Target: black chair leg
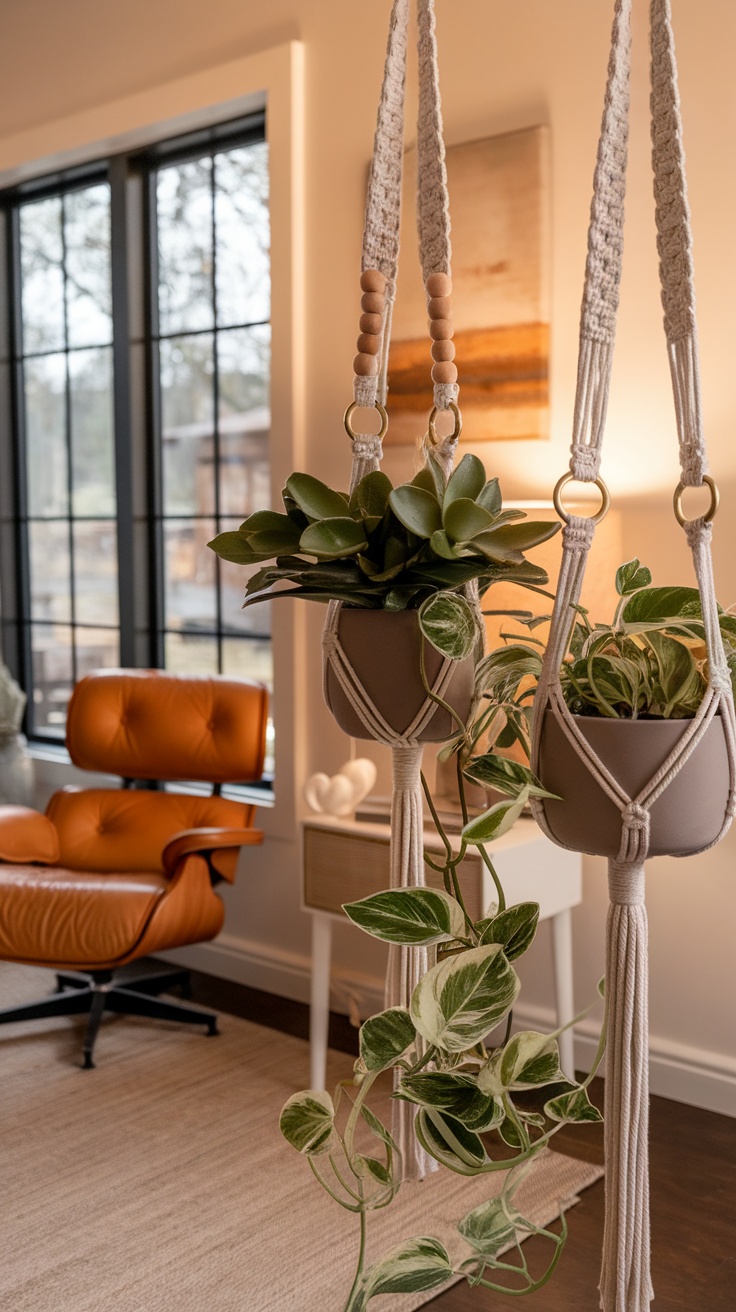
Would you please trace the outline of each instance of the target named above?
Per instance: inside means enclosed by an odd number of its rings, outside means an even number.
[[[127,980],[121,979],[121,986],[128,986],[135,992],[155,996],[163,992],[168,992],[172,989],[177,988],[181,990],[183,996],[188,999],[191,995],[191,984],[190,971],[183,969],[175,969],[168,971],[162,971],[148,975],[134,976]]]
[[[107,994],[107,1005],[110,1011],[126,1014],[133,1014],[151,1018],[196,1024],[207,1024],[209,1035],[218,1034],[216,1014],[170,1002],[145,994],[139,994],[133,989],[116,986]]]
[[[0,1011],[0,1024],[85,1013],[89,1010],[92,1004],[92,989],[88,989],[62,993],[54,993],[32,1004],[24,1004],[9,1008]]]
[[[91,991],[91,1002],[83,1052],[83,1069],[94,1069],[93,1053],[103,1013],[110,996],[111,989],[109,979],[102,982],[96,981]]]

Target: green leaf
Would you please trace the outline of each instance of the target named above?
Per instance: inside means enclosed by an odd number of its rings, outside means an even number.
[[[361,515],[370,520],[380,521],[385,515],[392,486],[391,480],[381,471],[373,471],[363,477],[356,486],[350,498],[349,508],[352,515]]]
[[[286,480],[286,490],[290,497],[309,519],[317,521],[346,516],[348,508],[348,499],[341,493],[333,490],[316,478],[308,474],[295,472]]]
[[[492,1096],[488,1096],[479,1091],[476,1077],[458,1072],[426,1071],[404,1077],[395,1097],[423,1106],[435,1108],[446,1112],[469,1129],[479,1133],[487,1132],[495,1128],[503,1117],[503,1110]]]
[[[490,512],[479,506],[469,498],[459,498],[449,503],[443,513],[443,527],[449,539],[455,542],[465,541],[490,528],[493,523],[493,517]]]
[[[443,509],[446,513],[449,505],[456,500],[467,499],[474,501],[484,490],[486,483],[486,473],[483,464],[478,457],[467,453],[461,460],[449,479],[443,501]]]
[[[227,531],[219,534],[213,539],[208,542],[208,546],[222,559],[236,564],[247,565],[258,563],[263,559],[269,559],[269,556],[262,557],[251,547],[248,537],[240,531]]]
[[[458,1228],[461,1235],[474,1250],[486,1258],[495,1259],[501,1251],[515,1241],[516,1230],[507,1214],[503,1198],[496,1197],[484,1202],[467,1214],[459,1224]]]
[[[349,918],[364,931],[385,942],[427,946],[460,936],[464,933],[465,923],[463,913],[457,901],[444,891],[424,888],[391,889],[343,906]]]
[[[558,1046],[556,1038],[538,1032],[526,1031],[514,1035],[501,1053],[500,1076],[505,1090],[518,1090],[531,1088],[557,1082],[566,1078],[560,1068]]]
[[[542,797],[556,797],[545,789],[530,769],[521,763],[499,755],[493,751],[484,755],[473,758],[464,770],[464,775],[472,781],[497,790],[515,798],[526,787],[529,796]]]
[[[362,1312],[372,1298],[382,1294],[422,1292],[440,1287],[452,1277],[453,1269],[447,1251],[439,1241],[429,1237],[418,1237],[401,1243],[387,1252],[384,1257],[364,1274],[360,1286],[345,1312]]]
[[[368,1071],[380,1071],[392,1065],[416,1040],[416,1032],[408,1010],[400,1007],[396,1007],[377,1014],[365,1021],[360,1030],[360,1056]]]
[[[498,478],[494,478],[485,483],[486,484],[476,498],[476,503],[487,510],[495,517],[501,512],[502,506],[502,496]]]
[[[290,1144],[299,1152],[308,1156],[316,1155],[329,1151],[331,1147],[335,1113],[331,1097],[325,1091],[307,1090],[292,1095],[283,1106],[279,1123],[281,1132]]]
[[[478,640],[479,630],[475,611],[468,601],[460,594],[444,591],[430,596],[418,610],[418,621],[422,634],[432,646],[444,656],[457,661],[466,659],[472,652]]]
[[[408,484],[404,484],[393,490],[389,498],[390,507],[397,518],[410,532],[423,539],[430,539],[432,534],[442,527],[441,509],[437,497],[425,489]]]
[[[415,1121],[415,1134],[420,1143],[437,1161],[461,1175],[472,1176],[480,1173],[488,1159],[482,1140],[453,1117],[439,1111],[421,1108],[418,1112]]]
[[[432,552],[443,560],[454,561],[459,559],[461,555],[460,549],[453,544],[443,529],[434,532],[430,539],[430,547]]]
[[[356,1153],[352,1159],[352,1163],[357,1172],[363,1179],[375,1181],[383,1185],[391,1184],[391,1174],[385,1164],[374,1158]]]
[[[468,950],[452,956],[430,969],[421,979],[414,990],[410,1005],[411,1016],[417,1029],[428,1042],[447,1052],[462,1052],[479,1042],[509,1011],[517,996],[521,984],[499,945],[489,945]]]
[[[622,613],[622,618],[625,623],[660,622],[679,618],[690,619],[702,619],[702,611],[699,592],[696,588],[670,586],[647,588],[638,592],[628,599]]]
[[[635,558],[620,566],[616,574],[615,586],[619,596],[628,596],[641,588],[648,587],[652,580],[651,571],[646,567],[641,566],[639,559]]]
[[[481,944],[497,943],[501,945],[508,960],[513,961],[523,954],[530,946],[535,936],[539,918],[539,904],[535,902],[526,902],[511,906],[490,920],[484,928],[481,937]]]
[[[462,836],[467,843],[482,844],[498,838],[511,829],[521,815],[529,797],[529,789],[524,787],[515,799],[504,800],[496,804],[464,826]]]
[[[603,1119],[601,1114],[590,1101],[586,1089],[580,1088],[563,1094],[546,1103],[544,1109],[546,1115],[551,1119],[558,1122],[583,1122],[600,1123]]]
[[[362,524],[348,517],[324,519],[312,524],[303,532],[299,545],[300,550],[323,559],[353,555],[363,550],[368,544]]]
[[[507,560],[548,540],[559,531],[560,526],[557,522],[525,520],[519,523],[503,525],[497,528],[492,528],[474,538],[473,543],[492,559]]]

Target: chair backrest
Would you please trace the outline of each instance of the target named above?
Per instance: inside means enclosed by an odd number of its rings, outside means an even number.
[[[70,702],[67,723],[67,746],[73,763],[80,768],[111,773],[130,779],[207,781],[214,783],[255,781],[262,776],[269,695],[263,685],[221,676],[184,676],[163,671],[122,669],[93,671],[77,684]]]

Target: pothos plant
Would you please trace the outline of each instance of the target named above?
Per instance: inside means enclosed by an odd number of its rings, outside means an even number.
[[[707,688],[708,666],[700,595],[696,588],[679,586],[652,586],[652,572],[636,558],[620,566],[614,579],[619,600],[610,622],[593,621],[586,609],[578,605],[572,618],[569,650],[560,671],[560,685],[567,705],[573,714],[602,718],[647,719],[683,719],[695,716]],[[528,631],[524,637],[505,633],[506,644],[482,659],[475,669],[476,714],[469,730],[456,736],[441,749],[446,755],[456,751],[469,779],[512,795],[535,784],[527,767],[496,752],[477,757],[477,742],[490,739],[498,749],[519,744],[528,757],[531,707],[542,666],[544,643],[533,633],[550,621],[550,615],[534,616],[528,612],[515,612],[512,617]],[[719,626],[732,679],[736,683],[736,616],[719,607]]]
[[[344,1312],[362,1312],[376,1295],[437,1289],[453,1277],[465,1277],[470,1285],[516,1294],[536,1291],[550,1280],[568,1233],[563,1212],[559,1231],[537,1227],[520,1213],[514,1198],[523,1177],[565,1124],[602,1119],[586,1092],[603,1055],[604,1035],[592,1071],[583,1083],[572,1083],[559,1068],[558,1031],[512,1033],[512,1011],[521,985],[513,963],[529,949],[536,932],[540,907],[533,901],[509,906],[486,845],[509,829],[520,815],[532,791],[544,792],[527,769],[522,787],[512,780],[511,795],[471,820],[465,801],[464,777],[491,767],[494,752],[477,753],[471,762],[455,743],[464,827],[455,851],[437,813],[425,778],[422,785],[442,844],[443,856],[425,852],[425,861],[442,879],[442,888],[409,888],[382,892],[344,906],[353,924],[385,943],[436,949],[438,960],[417,984],[408,1009],[395,1006],[368,1019],[359,1030],[359,1053],[352,1079],[342,1080],[333,1095],[309,1089],[292,1095],[281,1112],[280,1127],[288,1142],[306,1157],[312,1173],[329,1195],[359,1220],[359,1241],[355,1276]],[[468,1254],[458,1264],[439,1240],[427,1235],[405,1239],[368,1269],[364,1269],[367,1216],[391,1204],[401,1184],[401,1155],[388,1127],[370,1104],[370,1096],[390,1072],[395,1078],[394,1097],[416,1106],[415,1133],[420,1144],[442,1166],[465,1177],[507,1173],[500,1194],[474,1208],[458,1224]],[[426,598],[417,612],[422,637],[446,656],[462,661],[472,652],[477,636],[472,607],[461,595],[444,593]],[[493,878],[498,900],[480,920],[470,916],[462,896],[457,872],[470,847],[477,850]],[[530,1272],[521,1243],[530,1233],[545,1237],[552,1252],[545,1271],[536,1276]],[[466,725],[456,717],[459,741],[470,740],[478,710]]]

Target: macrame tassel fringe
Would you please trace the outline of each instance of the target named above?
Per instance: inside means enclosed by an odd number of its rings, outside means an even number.
[[[606,1216],[600,1289],[602,1312],[648,1312],[653,1295],[650,1277],[650,1235],[648,1165],[648,930],[644,896],[644,864],[613,861],[609,862],[610,905],[607,928],[606,988],[608,1029],[605,1106]]]
[[[391,888],[423,886],[425,882],[423,856],[423,813],[421,779],[422,746],[393,746],[393,794],[391,820]],[[399,1006],[408,1007],[414,989],[429,967],[427,949],[391,945],[389,951],[385,1003],[386,1007]],[[404,1180],[420,1180],[439,1166],[417,1143],[413,1129],[416,1108],[397,1099],[393,1104],[392,1133],[401,1151]],[[398,1071],[395,1076],[395,1087],[398,1082]]]

